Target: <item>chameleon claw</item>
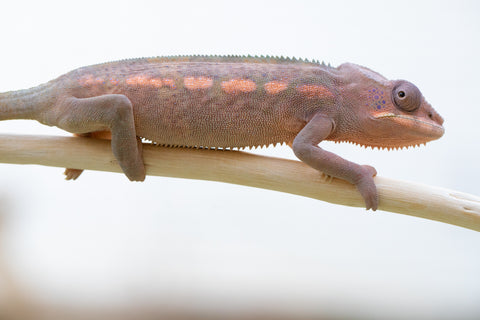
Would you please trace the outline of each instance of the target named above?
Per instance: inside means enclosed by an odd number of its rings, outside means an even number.
[[[326,174],[322,172],[321,175],[321,179],[322,177],[323,182],[327,183],[331,183],[334,177],[330,175]]]
[[[64,172],[65,178],[67,180],[75,180],[80,176],[83,171],[83,169],[80,169],[66,168]]]

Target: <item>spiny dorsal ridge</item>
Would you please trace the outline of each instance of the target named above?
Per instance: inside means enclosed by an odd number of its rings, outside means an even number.
[[[255,55],[203,55],[196,54],[192,55],[175,55],[165,56],[149,57],[138,59],[126,59],[114,61],[110,63],[116,63],[125,61],[129,63],[134,63],[149,60],[147,61],[172,62],[178,61],[205,62],[235,62],[268,63],[280,63],[278,64],[286,63],[294,63],[326,66],[325,62],[313,59],[311,60],[304,58],[288,57],[282,56],[260,55],[261,56]],[[329,63],[327,67],[332,67]]]

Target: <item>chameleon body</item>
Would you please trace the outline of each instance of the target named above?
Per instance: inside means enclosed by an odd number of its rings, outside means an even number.
[[[322,140],[345,141],[380,148],[396,148],[421,144],[440,137],[444,134],[443,120],[426,101],[415,85],[403,80],[390,81],[372,70],[348,62],[335,68],[319,63],[293,59],[262,57],[181,56],[136,59],[113,62],[80,68],[38,87],[0,94],[0,120],[13,119],[34,119],[44,124],[57,127],[76,134],[100,138],[108,136],[112,139],[112,151],[129,180],[145,180],[145,170],[142,159],[140,138],[148,139],[158,144],[170,146],[219,148],[253,147],[281,143],[289,144],[299,159],[329,176],[344,179],[356,185],[365,200],[366,207],[375,210],[378,204],[376,188],[372,177],[376,175],[375,169],[367,165],[357,165],[317,146]],[[66,169],[67,179],[75,179],[83,171],[76,169]]]

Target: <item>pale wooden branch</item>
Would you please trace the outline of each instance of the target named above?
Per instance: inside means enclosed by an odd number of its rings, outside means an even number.
[[[324,181],[321,174],[299,161],[289,160],[256,155],[238,151],[222,151],[176,148],[167,148],[145,145],[143,153],[148,175],[217,181],[273,190],[309,197],[337,204],[359,207],[364,207],[364,202],[354,186],[341,180]],[[379,191],[379,209],[404,214],[425,218],[480,231],[480,197],[446,189],[380,177],[376,177],[375,181]],[[36,164],[48,166],[76,168],[116,172],[122,172],[111,152],[109,141],[75,137],[0,135],[0,162],[18,164]]]

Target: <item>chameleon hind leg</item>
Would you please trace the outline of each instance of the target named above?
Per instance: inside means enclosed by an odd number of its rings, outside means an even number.
[[[130,180],[135,181],[143,181],[145,178],[145,169],[141,153],[141,143],[136,135],[133,114],[133,108],[130,101],[126,96],[117,94],[111,94],[88,98],[83,98],[67,97],[58,101],[54,108],[50,110],[51,114],[50,117],[55,119],[53,124],[60,128],[78,135],[95,137],[97,133],[108,131],[111,132],[112,150],[114,155],[123,171]],[[75,179],[81,174],[82,170],[78,169],[66,169],[67,179]]]

